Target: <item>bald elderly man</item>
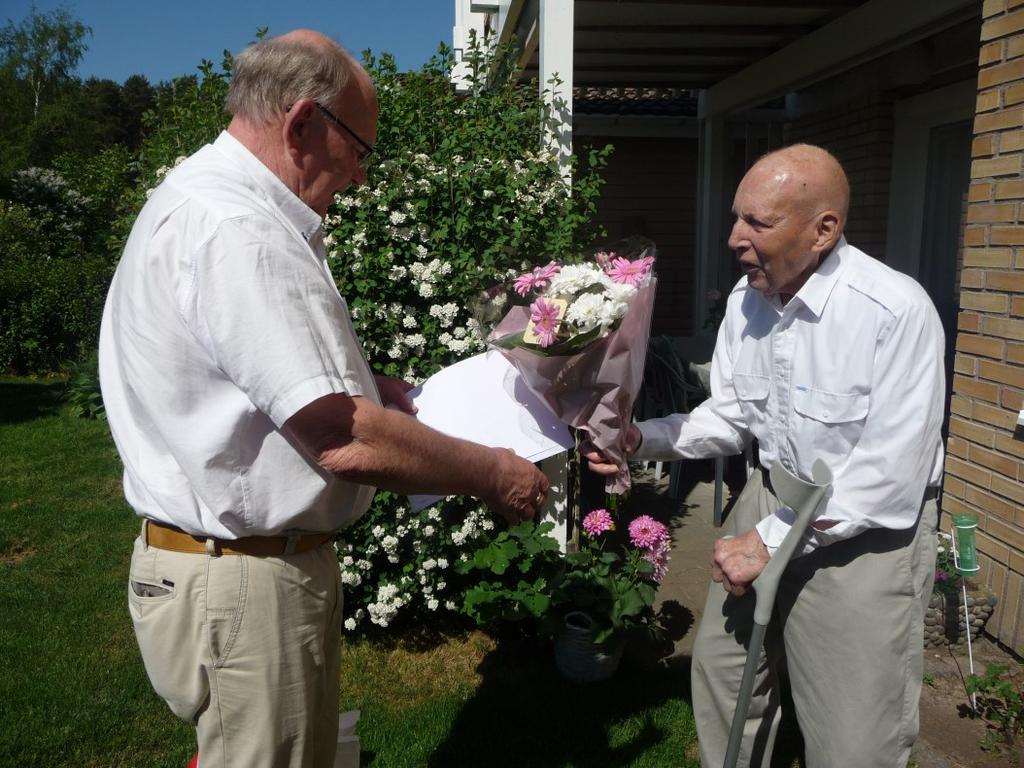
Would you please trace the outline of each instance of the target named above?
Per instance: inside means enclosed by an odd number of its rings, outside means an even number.
[[[942,470],[943,332],[932,302],[918,284],[848,244],[843,235],[849,204],[849,185],[840,164],[824,149],[797,144],[762,157],[742,179],[734,198],[735,223],[728,242],[745,274],[729,295],[713,358],[710,399],[692,412],[642,422],[631,430],[632,458],[669,460],[735,454],[756,437],[761,467],[751,475],[713,548],[712,579],[694,649],[692,689],[703,767],[721,768],[753,619],[754,594],[747,590],[788,532],[793,514],[774,497],[767,471],[776,461],[806,479],[816,458],[826,461],[834,476],[833,488],[782,580],[746,726],[739,765],[768,766],[779,722],[779,676],[788,674],[810,768],[905,766],[918,729],[918,705],[922,675],[923,617],[931,592],[935,552],[936,498]],[[604,473],[615,471],[599,453],[589,453],[592,468]]]
[[[101,382],[111,430],[123,461],[125,497],[144,522],[131,559],[128,599],[139,646],[151,683],[176,715],[196,725],[200,766],[333,767],[338,729],[339,644],[342,610],[340,571],[332,543],[335,533],[365,512],[377,486],[401,493],[477,495],[513,522],[533,515],[547,493],[547,481],[534,465],[505,451],[449,438],[415,421],[404,382],[372,375],[325,260],[322,220],[336,193],[364,181],[376,134],[377,102],[369,77],[343,49],[319,33],[302,30],[255,44],[237,57],[226,104],[233,117],[226,131],[168,174],[142,210],[133,228],[107,298],[100,340]]]

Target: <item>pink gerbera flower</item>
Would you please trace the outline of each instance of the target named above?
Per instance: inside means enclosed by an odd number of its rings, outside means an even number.
[[[612,517],[606,509],[597,509],[592,511],[584,517],[582,524],[583,528],[587,535],[593,538],[601,534],[614,529],[614,522]]]
[[[647,515],[643,515],[634,519],[628,526],[631,541],[636,547],[653,551],[660,544],[668,541],[669,533],[666,526]]]
[[[606,269],[606,273],[616,282],[638,286],[648,274],[654,262],[653,257],[645,257],[633,261],[617,256]]]
[[[531,320],[534,325],[534,332],[541,347],[548,347],[555,342],[558,328],[560,323],[560,306],[552,302],[539,297],[531,306]]]
[[[531,290],[545,288],[549,283],[551,278],[560,271],[561,267],[552,260],[548,265],[534,268],[531,272],[524,273],[515,280],[513,285],[514,289],[519,295],[524,296]]]

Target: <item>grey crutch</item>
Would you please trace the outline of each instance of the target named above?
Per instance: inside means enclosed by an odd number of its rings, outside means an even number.
[[[806,481],[794,476],[777,461],[771,468],[769,474],[774,494],[783,504],[795,511],[795,520],[790,530],[766,566],[751,585],[756,593],[754,621],[740,688],[729,737],[724,768],[736,768],[747,713],[751,699],[756,667],[772,612],[780,579],[813,515],[821,502],[832,480],[831,470],[819,459],[812,468],[813,481]]]

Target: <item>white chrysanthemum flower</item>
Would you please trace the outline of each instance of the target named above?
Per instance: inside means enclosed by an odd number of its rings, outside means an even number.
[[[560,272],[552,277],[547,293],[549,297],[562,298],[572,298],[577,294],[589,287],[596,284],[602,284],[603,272],[595,265],[579,264],[563,266]]]
[[[610,327],[624,316],[628,308],[627,304],[623,302],[613,301],[605,301],[601,309],[600,323],[605,328]]]
[[[577,328],[579,332],[585,333],[601,325],[601,320],[605,302],[603,295],[592,293],[584,293],[569,305],[565,315],[566,320]]]

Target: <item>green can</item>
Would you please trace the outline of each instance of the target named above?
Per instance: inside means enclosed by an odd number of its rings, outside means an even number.
[[[969,575],[977,572],[979,568],[977,556],[975,531],[977,527],[977,518],[970,515],[956,515],[951,518],[957,543],[958,562],[957,568],[961,575]]]

